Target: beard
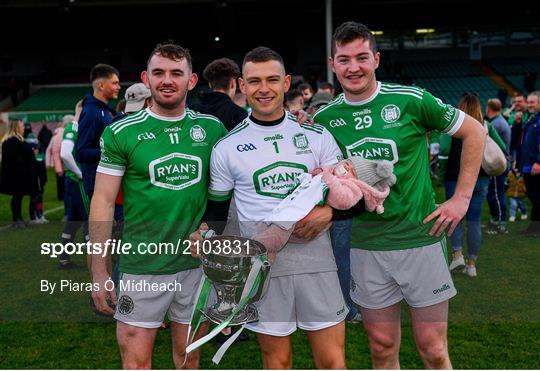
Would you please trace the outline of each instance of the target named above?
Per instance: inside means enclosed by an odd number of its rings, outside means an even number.
[[[155,105],[159,106],[166,110],[170,110],[178,108],[183,102],[185,102],[188,91],[188,83],[183,88],[179,89],[180,94],[176,99],[172,100],[162,100],[156,88],[154,91],[155,93],[153,94],[152,99]]]

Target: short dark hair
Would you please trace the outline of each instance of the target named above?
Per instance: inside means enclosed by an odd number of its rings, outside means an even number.
[[[351,42],[358,39],[368,40],[373,54],[377,53],[377,47],[375,38],[370,30],[364,25],[360,23],[352,21],[348,21],[341,24],[334,32],[332,40],[332,57],[336,54],[337,47]]]
[[[273,60],[277,61],[285,68],[283,59],[280,54],[269,48],[264,46],[260,46],[248,52],[245,56],[242,65],[243,69],[247,62],[251,62],[258,63],[265,62]]]
[[[300,97],[303,97],[301,90],[295,89],[293,89],[286,93],[285,98],[285,103],[290,102]]]
[[[119,73],[117,69],[110,65],[106,64],[97,64],[91,69],[90,74],[90,82],[92,83],[98,79],[105,78],[109,78],[113,75],[119,76]]]
[[[298,86],[298,90],[302,92],[303,91],[307,89],[309,89],[312,93],[313,91],[313,90],[312,86],[308,83],[303,83]]]
[[[487,107],[488,107],[493,111],[498,112],[502,110],[502,104],[500,100],[496,98],[492,98],[487,101]]]
[[[240,74],[239,66],[232,60],[228,58],[221,58],[213,61],[207,65],[203,72],[203,76],[209,83],[213,89],[221,89],[225,90],[228,89],[230,80],[232,79],[236,79]]]
[[[157,44],[154,49],[151,53],[147,61],[147,65],[149,64],[151,59],[154,55],[158,55],[172,60],[180,60],[185,59],[191,71],[192,69],[192,59],[189,50],[182,47],[170,40],[165,42]]]
[[[321,82],[319,85],[319,89],[329,90],[333,90],[334,88],[333,84],[329,82]]]

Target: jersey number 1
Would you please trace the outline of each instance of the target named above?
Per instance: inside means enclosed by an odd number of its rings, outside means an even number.
[[[276,141],[274,142],[273,143],[274,148],[277,154],[278,153],[279,153],[278,143]]]

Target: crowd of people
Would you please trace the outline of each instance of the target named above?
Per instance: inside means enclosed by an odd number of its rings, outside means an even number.
[[[253,238],[259,224],[296,188],[298,175],[335,167],[343,159],[385,160],[392,165],[394,179],[379,209],[372,208],[365,196],[343,211],[323,202],[297,221],[287,237],[295,237],[275,251],[267,293],[257,305],[259,321],[246,326],[258,335],[264,368],[292,368],[291,334],[298,328],[305,330],[318,368],[345,368],[345,322],[364,322],[374,368],[399,368],[401,301],[409,305],[416,346],[426,368],[451,368],[447,340],[448,301],[456,294],[450,271],[459,269],[474,278],[481,242],[481,214],[485,199],[489,204],[491,219],[485,233],[507,234],[507,221],[515,222],[518,209],[522,220],[530,218],[527,236],[540,237],[540,109],[538,92],[514,96],[507,110],[497,98],[488,100],[485,115],[477,95],[466,92],[455,109],[421,88],[376,81],[375,72],[381,60],[373,33],[360,23],[346,21],[335,30],[329,62],[344,92],[337,95],[331,83],[321,83],[316,89],[305,83],[293,88],[281,55],[264,46],[248,51],[241,66],[226,57],[211,62],[202,72],[212,91],[202,95],[200,104],[188,108],[186,96],[198,83],[188,50],[171,43],[160,44],[151,52],[139,83],[130,86],[115,110],[108,105],[120,92],[120,72],[110,65],[98,64],[91,69],[92,92],[77,103],[75,116],[67,116],[52,135],[43,128],[35,140],[20,119],[11,121],[2,145],[0,192],[12,195],[13,228],[25,228],[20,205],[25,194],[31,196],[31,221],[45,222],[42,207],[47,165],[55,169],[59,198],[64,198],[66,223],[61,235],[63,243],[71,242],[82,225],[85,240],[102,244],[119,232],[130,243],[151,242],[201,241],[203,229],[210,228],[221,234],[228,223],[237,222],[240,235]],[[198,367],[200,352],[185,354],[188,327],[202,273],[199,260],[189,255],[132,253],[115,257],[88,254],[87,264],[92,280],[99,288],[91,294],[95,310],[117,318],[117,336],[124,368],[150,368],[155,335],[168,314],[173,342],[173,359],[176,367]],[[492,137],[508,157],[508,170],[501,175],[489,177],[481,168],[485,135]],[[104,289],[111,276],[114,281],[182,282],[183,292],[140,292],[120,287],[118,291]],[[438,156],[447,199],[442,205],[435,205],[429,160],[429,154]],[[366,177],[353,162],[331,175],[341,179]],[[445,234],[452,238],[453,260],[448,266]],[[60,258],[60,268],[77,267],[65,253]],[[352,247],[353,220],[363,245]],[[426,143],[440,134],[438,150],[429,150]],[[463,253],[465,234],[461,219],[466,217],[468,260]],[[533,208],[528,212],[524,198],[529,197]],[[196,338],[207,332],[208,324],[201,327]],[[506,191],[511,204],[508,217]]]
[[[539,119],[539,92],[534,91],[527,95],[517,94],[512,98],[511,107],[504,110],[501,101],[497,98],[488,99],[484,113],[477,94],[465,92],[458,104],[458,108],[474,117],[487,126],[488,134],[506,155],[508,165],[506,171],[496,176],[489,176],[482,168],[480,170],[466,218],[467,229],[466,236],[461,222],[451,239],[453,251],[453,259],[450,265],[452,272],[461,270],[471,277],[477,276],[476,262],[481,245],[482,229],[481,219],[484,202],[488,201],[490,221],[484,225],[485,233],[495,235],[508,233],[507,223],[516,221],[517,212],[519,211],[520,220],[527,220],[529,216],[525,200],[527,195],[532,203],[531,222],[523,232],[524,236],[539,237],[540,233],[538,226],[538,186],[535,182],[537,171],[531,171],[537,159],[534,152],[540,143],[536,127]],[[439,179],[444,182],[447,197],[451,197],[457,181],[461,158],[461,143],[444,135],[439,138]],[[466,239],[469,257],[466,262],[462,252]],[[526,179],[529,183],[527,189]]]

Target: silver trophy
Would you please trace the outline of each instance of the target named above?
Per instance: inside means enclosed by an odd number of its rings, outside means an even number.
[[[266,257],[266,248],[260,242],[242,237],[224,235],[211,237],[204,240],[209,242],[209,246],[227,246],[226,241],[230,242],[231,249],[221,249],[216,255],[217,249],[213,248],[207,253],[202,248],[201,255],[203,272],[211,282],[217,294],[217,303],[201,310],[203,315],[213,322],[219,324],[228,318],[238,305],[254,262],[262,256]],[[261,299],[266,291],[269,281],[270,264],[265,259],[260,269],[260,273],[262,278],[255,294],[246,307],[238,312],[231,321],[229,325],[240,325],[258,320],[258,312],[253,303]]]

